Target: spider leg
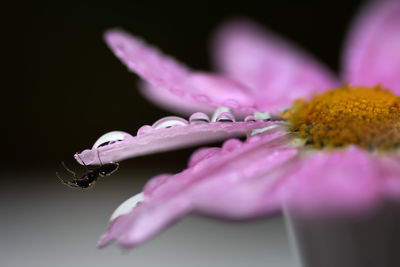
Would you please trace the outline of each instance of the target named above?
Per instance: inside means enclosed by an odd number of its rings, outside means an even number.
[[[66,170],[74,176],[74,178],[77,178],[76,173],[69,169],[64,162],[61,162],[61,163]]]
[[[66,181],[60,177],[58,172],[56,172],[56,175],[58,178],[62,183],[66,183]]]
[[[62,183],[66,185],[70,185],[70,182],[69,181],[65,181],[64,179],[59,176],[58,172],[56,172],[56,175],[61,182]]]
[[[99,150],[97,150],[98,158],[100,162],[101,167],[103,165],[101,159],[100,160]]]

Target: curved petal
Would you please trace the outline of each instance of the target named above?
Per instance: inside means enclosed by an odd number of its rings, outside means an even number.
[[[388,177],[383,171],[381,160],[380,156],[375,156],[357,147],[351,147],[343,150],[328,152],[320,151],[308,156],[297,162],[297,166],[293,170],[290,179],[292,185],[287,187],[286,198],[288,207],[299,213],[309,216],[331,215],[340,214],[344,215],[351,214],[357,214],[370,211],[384,200],[383,194],[385,189],[385,181]]]
[[[380,83],[386,88],[392,89],[395,93],[400,94],[400,1],[374,1],[374,3],[364,8],[355,22],[349,33],[343,56],[343,76],[345,80],[357,85],[374,86]]]
[[[400,156],[387,156],[385,157],[379,158],[378,165],[380,168],[380,176],[382,177],[383,187],[383,191],[387,199],[391,201],[400,202]]]
[[[179,63],[170,57],[164,55],[158,50],[146,44],[142,41],[120,30],[110,30],[105,33],[105,40],[111,49],[115,54],[127,67],[153,86],[152,90],[158,89],[167,91],[160,93],[167,97],[166,106],[171,106],[171,100],[175,101],[174,105],[179,110],[186,110],[191,107],[187,106],[187,101],[194,102],[211,107],[227,106],[238,112],[245,112],[254,111],[253,100],[249,95],[246,87],[239,83],[229,78],[206,73],[196,72],[192,71],[185,66]],[[155,101],[159,103],[163,99],[158,96],[153,91],[146,94],[149,98],[156,97]],[[192,108],[188,111],[194,111]]]
[[[257,100],[257,108],[261,110],[274,111],[278,109],[282,110],[292,104],[294,99],[309,97],[314,93],[322,90],[331,89],[336,86],[336,81],[333,75],[323,66],[306,54],[284,40],[269,32],[263,30],[257,25],[248,21],[242,21],[238,20],[225,24],[217,32],[213,45],[216,62],[218,68],[231,77],[241,82],[250,88]]]
[[[156,129],[155,127],[148,126],[144,126],[146,131],[139,130],[137,136],[126,135],[123,140],[99,147],[85,150],[80,153],[75,155],[75,159],[81,164],[91,165],[100,164],[100,160],[103,162],[117,162],[124,159],[159,152],[200,144],[210,142],[221,140],[236,136],[243,136],[248,132],[255,129],[263,128],[269,125],[276,124],[273,122],[256,121],[258,122],[218,122],[195,124],[191,124],[171,126],[167,125],[163,128]]]
[[[192,100],[182,101],[182,97],[180,95],[172,93],[169,91],[157,86],[154,86],[146,81],[142,81],[139,85],[139,89],[144,96],[157,105],[166,109],[174,111],[180,114],[190,114],[196,111],[200,110],[207,113],[207,114],[211,114],[215,109],[206,103],[198,102],[200,101]],[[179,105],[176,104],[179,103]]]
[[[116,240],[122,247],[131,248],[149,239],[181,216],[192,211],[215,216],[233,219],[241,219],[270,214],[279,210],[279,204],[274,192],[281,183],[279,172],[281,165],[295,156],[298,150],[287,146],[288,135],[282,132],[264,133],[261,137],[242,143],[237,140],[228,140],[220,150],[199,161],[195,165],[176,175],[167,175],[159,176],[155,181],[151,180],[144,189],[144,201],[138,206],[132,209],[130,213],[118,217],[110,223],[109,231],[100,240],[99,246],[102,247]]]

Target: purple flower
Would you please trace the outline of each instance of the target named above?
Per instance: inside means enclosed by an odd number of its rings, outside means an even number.
[[[139,75],[144,81],[141,87],[144,95],[161,105],[185,114],[192,114],[188,121],[178,117],[167,117],[150,126],[142,126],[135,137],[123,132],[112,132],[101,137],[92,149],[83,151],[79,156],[86,164],[99,164],[98,151],[103,162],[117,161],[131,157],[227,138],[222,147],[201,148],[192,155],[186,169],[176,175],[166,174],[155,177],[148,182],[141,193],[123,203],[113,214],[108,231],[100,240],[99,246],[103,247],[113,241],[126,248],[134,247],[144,242],[185,214],[192,212],[237,220],[273,215],[285,207],[309,215],[340,212],[352,214],[372,210],[386,201],[400,201],[400,157],[397,152],[400,141],[400,99],[394,95],[400,93],[400,2],[379,1],[363,10],[353,26],[343,52],[343,70],[339,80],[321,64],[293,45],[247,21],[233,21],[220,28],[215,38],[214,54],[220,74],[193,71],[138,39],[120,30],[109,30],[104,38],[112,50],[129,69]],[[246,141],[231,138],[246,134]],[[216,110],[211,120],[206,114]],[[240,119],[235,120],[233,113]]]

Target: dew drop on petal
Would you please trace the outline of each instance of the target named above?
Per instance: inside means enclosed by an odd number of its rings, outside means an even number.
[[[148,125],[144,125],[140,127],[137,132],[137,136],[141,136],[141,135],[149,133],[155,130],[154,129],[152,126]]]
[[[256,122],[256,118],[252,115],[248,115],[250,116],[246,116],[244,120],[246,122]]]
[[[240,140],[236,139],[231,139],[224,142],[224,143],[222,147],[223,151],[227,151],[230,152],[238,148],[242,145],[242,142]]]
[[[278,125],[274,124],[276,125],[271,125],[263,128],[252,130],[250,134],[251,136],[263,133],[269,131],[278,127]]]
[[[105,146],[116,142],[121,141],[127,136],[131,136],[130,134],[122,131],[112,131],[103,135],[99,138],[97,140],[94,144],[92,148],[95,149],[99,147]]]
[[[139,204],[139,203],[144,201],[144,195],[143,193],[139,193],[130,198],[125,201],[115,210],[111,216],[110,221],[112,221],[116,218],[120,216],[128,213]]]
[[[183,126],[188,125],[188,121],[182,118],[174,116],[170,116],[161,119],[155,122],[152,126],[155,129],[168,128],[176,126]]]
[[[211,120],[212,122],[216,122],[217,121],[217,117],[221,114],[226,112],[227,113],[232,113],[231,109],[230,109],[227,107],[219,107],[214,113]]]
[[[218,117],[217,115],[216,121],[219,122],[235,122],[235,118],[233,114],[229,112],[225,112],[221,113]]]
[[[256,120],[269,121],[271,120],[271,116],[269,112],[254,112],[253,114],[256,119]]]
[[[195,112],[197,113],[192,114],[189,119],[190,124],[195,124],[206,123],[210,122],[210,119],[208,115],[204,113],[200,112]]]

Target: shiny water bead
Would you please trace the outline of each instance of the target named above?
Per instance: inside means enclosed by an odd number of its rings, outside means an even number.
[[[123,202],[113,213],[110,218],[110,221],[112,221],[116,218],[120,216],[128,213],[139,204],[144,201],[144,194],[142,193],[138,193],[140,194],[137,194]]]
[[[253,116],[257,119],[255,120],[269,121],[271,120],[271,116],[269,112],[254,112]]]
[[[190,124],[195,124],[206,123],[210,122],[210,119],[208,115],[204,113],[200,112],[195,112],[197,113],[192,114],[189,119]]]
[[[148,125],[144,125],[140,127],[137,132],[137,136],[141,136],[141,135],[149,133],[155,130],[154,129],[152,126]]]
[[[170,116],[161,119],[155,122],[152,126],[155,129],[170,128],[176,126],[183,126],[188,125],[188,121],[182,118],[174,116]]]
[[[244,120],[244,122],[256,122],[256,118],[252,115],[248,115],[250,116],[246,116]]]
[[[307,143],[319,147],[327,146],[338,147],[353,144],[370,150],[377,149],[390,149],[398,147],[400,143],[400,98],[392,94],[390,91],[384,90],[379,86],[374,88],[360,87],[352,87],[345,85],[344,87],[332,90],[320,95],[313,97],[308,103],[304,100],[297,100],[291,108],[282,114],[282,118],[291,120],[291,131],[298,133],[299,137],[306,139]]]
[[[278,125],[277,124],[273,124],[275,125],[271,125],[263,128],[253,130],[250,132],[250,136],[252,136],[266,132],[274,129],[278,127]]]
[[[214,113],[211,120],[212,122],[216,122],[217,121],[217,117],[222,113],[229,112],[227,113],[232,113],[231,109],[230,109],[226,107],[219,107]]]
[[[238,139],[232,139],[225,141],[222,146],[223,151],[231,152],[236,149],[240,147],[242,144],[242,142]]]
[[[216,119],[216,122],[235,122],[235,118],[233,114],[229,112],[224,112],[220,114],[219,114]]]
[[[100,147],[105,146],[111,144],[115,142],[121,141],[127,136],[131,136],[130,134],[122,131],[112,131],[103,135],[97,139],[92,148],[94,149]]]

